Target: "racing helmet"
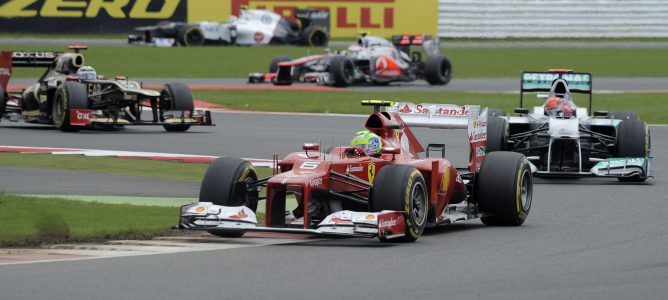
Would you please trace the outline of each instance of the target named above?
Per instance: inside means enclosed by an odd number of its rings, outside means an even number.
[[[571,118],[575,117],[576,110],[573,104],[568,100],[561,97],[555,96],[551,96],[546,102],[544,106],[545,115],[553,117],[564,118]]]
[[[380,156],[382,147],[382,142],[380,136],[367,130],[362,130],[355,134],[350,146],[360,148],[364,150],[368,156],[375,157]]]
[[[83,66],[78,69],[77,74],[80,80],[93,80],[97,79],[97,74],[95,70],[95,69],[90,66]]]

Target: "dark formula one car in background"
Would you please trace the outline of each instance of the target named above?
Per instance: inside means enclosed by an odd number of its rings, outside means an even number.
[[[196,111],[191,91],[186,85],[179,83],[167,83],[160,92],[148,89],[143,89],[140,83],[118,76],[113,80],[109,80],[97,74],[93,68],[84,65],[84,57],[80,52],[86,46],[69,46],[75,53],[66,53],[50,51],[31,52],[19,51],[1,51],[0,56],[0,119],[5,118],[15,121],[21,118],[30,123],[53,124],[62,131],[77,131],[83,127],[121,127],[125,125],[161,125],[168,131],[186,131],[193,125],[211,125],[210,112]],[[7,93],[7,87],[13,67],[45,67],[46,71],[37,82],[20,93]],[[142,112],[151,110],[151,120],[142,119]]]
[[[392,37],[392,42],[380,37],[362,34],[357,43],[350,46],[344,51],[330,52],[326,54],[309,56],[293,60],[285,56],[280,56],[273,59],[270,64],[268,74],[254,73],[249,75],[249,83],[258,83],[270,81],[277,85],[289,85],[295,82],[307,82],[340,87],[361,84],[385,85],[391,82],[408,82],[418,80],[425,80],[432,85],[445,85],[451,80],[452,66],[450,60],[445,56],[441,56],[437,38],[433,38],[428,35],[400,35]],[[411,46],[421,46],[423,51],[411,51]],[[427,57],[423,59],[423,52]]]
[[[233,17],[226,23],[210,22],[202,22],[191,24],[180,22],[164,22],[154,26],[139,27],[135,30],[142,31],[143,35],[128,35],[128,42],[132,44],[153,45],[160,46],[201,46],[207,44],[238,45],[256,45],[285,44],[315,46],[327,46],[329,38],[329,12],[315,9],[296,10],[295,16],[300,24],[296,24],[272,11],[251,9],[241,9],[239,17]]]
[[[583,177],[588,176],[615,177],[622,181],[639,182],[653,176],[653,160],[651,156],[651,140],[648,125],[633,112],[618,112],[596,111],[591,116],[592,106],[592,75],[588,73],[574,73],[569,70],[555,69],[548,72],[522,72],[520,107],[514,110],[520,116],[507,116],[502,112],[496,112],[497,116],[489,117],[487,152],[500,151],[513,151],[526,155],[536,176],[551,177]],[[530,108],[524,108],[524,96],[525,92],[539,92],[538,97],[544,99],[544,104]],[[572,93],[588,94],[589,108],[576,107]]]
[[[477,106],[392,104],[388,102],[373,100],[362,103],[375,106],[374,112],[366,119],[365,128],[381,137],[382,149],[380,157],[370,157],[364,149],[346,146],[333,148],[329,153],[321,153],[319,144],[303,144],[303,151],[290,154],[276,163],[275,176],[260,179],[251,165],[245,160],[227,157],[217,159],[209,166],[202,183],[199,202],[182,206],[179,227],[188,229],[203,230],[224,237],[238,237],[249,231],[304,233],[339,236],[376,237],[382,240],[416,241],[425,228],[482,217],[482,223],[490,225],[521,225],[529,213],[532,197],[532,177],[529,165],[523,154],[508,152],[496,152],[485,156],[486,112]],[[430,144],[427,148],[427,156],[421,159],[418,154],[425,151],[408,126],[469,129],[470,161],[468,168],[458,169],[446,158],[443,144]],[[266,206],[264,226],[258,224],[256,213],[260,191],[266,187]],[[297,212],[302,212],[303,217],[295,220],[286,218],[286,201],[298,201]],[[440,152],[440,157],[429,157],[432,151]],[[385,112],[381,112],[381,106],[389,106]]]

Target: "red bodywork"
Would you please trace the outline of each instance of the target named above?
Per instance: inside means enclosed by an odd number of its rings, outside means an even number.
[[[398,113],[392,112],[375,112],[366,120],[366,128],[381,136],[383,148],[390,147],[400,150],[398,154],[391,154],[389,149],[378,158],[365,156],[349,157],[345,154],[351,147],[337,147],[332,149],[330,153],[324,154],[317,151],[308,151],[292,153],[277,163],[281,172],[268,180],[266,204],[265,226],[269,227],[283,224],[285,217],[285,194],[294,194],[297,200],[304,204],[304,229],[308,228],[311,223],[308,219],[308,199],[320,190],[339,192],[352,191],[359,188],[333,179],[331,173],[350,174],[371,184],[376,176],[385,166],[397,164],[410,164],[420,171],[427,185],[430,205],[428,221],[432,224],[437,223],[447,204],[462,202],[466,197],[466,188],[456,169],[446,158],[432,158],[420,159],[418,153],[425,151]],[[362,196],[368,197],[368,192],[363,192]]]

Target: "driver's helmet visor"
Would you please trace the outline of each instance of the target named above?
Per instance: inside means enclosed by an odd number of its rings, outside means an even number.
[[[552,117],[565,118],[572,118],[576,116],[576,107],[573,102],[568,99],[563,98],[559,97],[552,97],[547,100],[544,106],[545,114]]]

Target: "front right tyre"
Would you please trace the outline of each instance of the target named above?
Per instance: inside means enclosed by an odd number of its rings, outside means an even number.
[[[226,206],[245,206],[256,212],[259,196],[259,192],[255,189],[250,189],[248,185],[258,180],[256,171],[248,161],[238,158],[222,157],[213,161],[209,166],[204,176],[200,191],[199,202],[210,202],[217,205]],[[235,231],[207,230],[211,234],[222,237],[241,237],[245,232]]]

